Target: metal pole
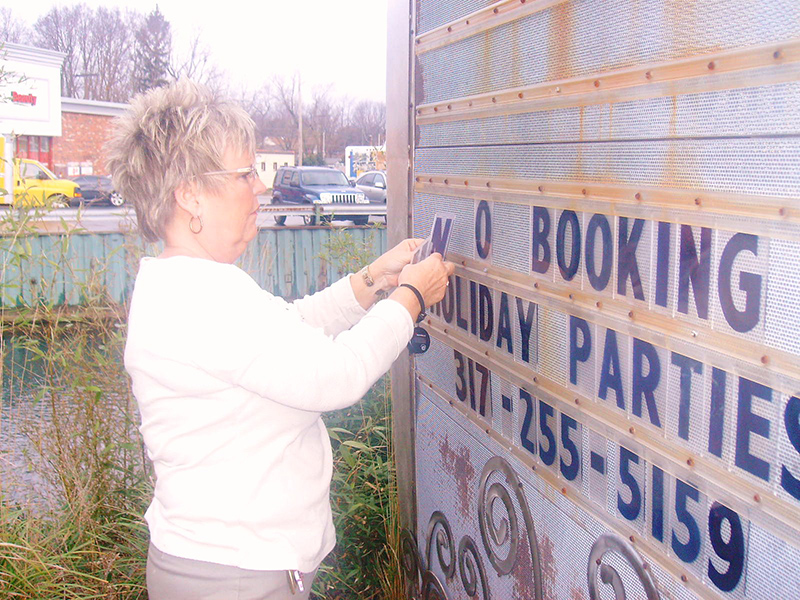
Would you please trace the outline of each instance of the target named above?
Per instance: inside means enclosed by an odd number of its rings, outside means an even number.
[[[299,117],[299,155],[298,166],[302,166],[303,164],[304,147],[303,134],[303,104],[301,86],[301,79],[298,75],[298,101],[299,105],[298,109]]]

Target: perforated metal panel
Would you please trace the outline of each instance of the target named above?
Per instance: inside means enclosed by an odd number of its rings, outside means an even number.
[[[749,0],[726,0],[691,3],[649,0],[632,3],[626,0],[611,0],[600,3],[593,0],[574,0],[462,40],[446,47],[429,51],[419,57],[424,103],[580,76],[638,65],[677,59],[710,52],[788,39],[800,35],[800,7],[791,0],[755,4]]]
[[[421,598],[721,600],[800,599],[800,172],[800,85],[797,81],[800,5],[796,2],[616,0],[494,4],[463,38],[465,17],[490,3],[418,0],[416,10],[419,42],[413,56],[416,109],[411,208],[413,234],[425,237],[437,212],[457,215],[449,253],[457,268],[445,299],[425,324],[433,338],[429,352],[415,359],[417,531]],[[607,74],[629,68],[615,80]]]
[[[776,85],[693,94],[565,108],[520,114],[420,125],[419,148],[594,141],[653,139],[695,137],[731,137],[797,134],[800,130],[800,114],[792,110],[800,101],[800,83],[784,83]],[[721,75],[717,81],[732,80],[740,74]]]

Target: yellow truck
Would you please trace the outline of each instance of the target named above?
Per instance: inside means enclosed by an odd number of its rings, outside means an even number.
[[[31,159],[13,159],[14,192],[13,197],[13,204],[19,206],[42,206],[46,204],[62,204],[66,206],[72,201],[81,197],[80,187],[72,181],[56,177],[46,166],[39,162]],[[11,199],[7,196],[0,196],[0,204],[9,204]]]

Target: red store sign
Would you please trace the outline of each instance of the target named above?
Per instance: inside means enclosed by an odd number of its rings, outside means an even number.
[[[12,91],[11,95],[12,97],[12,102],[20,104],[29,104],[32,106],[36,106],[37,97],[32,94],[20,94]]]

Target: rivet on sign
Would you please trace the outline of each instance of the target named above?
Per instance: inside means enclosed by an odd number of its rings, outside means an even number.
[[[683,574],[681,576],[681,581],[685,583],[688,582],[688,578],[687,575]]]
[[[498,8],[494,8],[493,11],[494,14],[498,14],[499,13],[499,9]]]
[[[488,268],[484,268],[483,271],[484,273],[488,273]]]
[[[520,482],[519,481],[518,486],[519,489],[523,489],[523,487],[524,487],[522,482]]]
[[[465,180],[464,183],[465,186],[468,186],[469,184],[468,180]]]
[[[417,112],[418,115],[421,115],[422,114],[422,110],[420,109],[418,109]]]
[[[765,355],[761,357],[761,363],[765,365],[769,363],[769,357],[766,355]]]
[[[496,97],[492,97],[492,102],[495,103],[497,102],[497,98]]]
[[[438,112],[438,107],[434,107],[434,112]]]
[[[580,405],[580,401],[577,397],[576,399],[575,397],[574,402],[576,405]]]
[[[602,302],[598,301],[596,302],[596,306],[599,310],[599,308],[602,308]]]
[[[629,538],[632,543],[635,543],[635,537],[636,536],[632,535],[630,536],[629,537]]]
[[[638,193],[638,191],[635,195],[635,199],[638,201],[642,200],[641,199],[641,193]]]
[[[448,329],[447,328],[443,328],[443,333],[446,334],[448,333]]]
[[[535,282],[534,284],[534,288],[537,289],[539,288],[539,286],[538,282]]]
[[[534,376],[533,378],[533,382],[536,383],[538,382],[538,377]]]
[[[463,265],[461,266],[466,266],[466,261],[464,260],[462,260],[461,264]]]
[[[652,75],[651,71],[647,71],[645,74],[646,79],[650,80],[651,78],[652,80]]]
[[[524,95],[521,91],[520,93],[519,91],[518,96],[520,99],[524,98]]]
[[[686,462],[689,467],[693,467],[694,465],[694,461],[692,458],[688,458]]]
[[[773,53],[773,58],[777,60],[778,59],[782,58],[782,52],[779,50],[778,50]]]
[[[561,491],[563,495],[566,495],[567,493],[567,489],[566,487],[562,487]]]
[[[761,500],[759,493],[754,495],[754,499],[756,502],[760,502]]]
[[[444,183],[445,185],[449,185],[449,181],[448,179],[444,179]]]
[[[778,214],[781,216],[785,216],[787,211],[785,207],[781,207],[780,209],[779,207]]]
[[[594,83],[594,87],[596,87],[596,88],[600,86],[600,82],[599,80],[595,80]]]
[[[531,465],[531,468],[534,472],[536,469],[536,465]]]
[[[597,565],[600,565],[601,563],[601,558],[597,558],[596,561],[595,561]]]
[[[538,186],[538,190],[539,192],[543,192],[544,190],[543,186]]]
[[[485,431],[486,434],[489,434],[490,433],[490,429],[488,428],[486,428]]]
[[[700,206],[701,204],[701,199],[702,198],[698,197],[694,199],[694,201],[695,205]]]
[[[633,319],[634,317],[634,311],[629,311],[628,314],[629,318]]]
[[[473,106],[473,102],[471,101],[469,101],[468,106],[471,107]]]
[[[709,70],[714,70],[716,66],[714,61],[710,61],[707,66]]]
[[[556,87],[555,89],[556,93],[561,93],[561,89],[560,87]]]
[[[520,0],[520,3],[523,4],[527,1],[525,0]]]
[[[452,108],[451,104],[448,104],[447,107],[448,110],[451,110]]]
[[[691,336],[695,338],[698,337],[698,332],[694,330],[691,331]]]
[[[585,189],[582,189],[582,195],[586,196],[588,192],[587,193],[587,189],[583,188]]]
[[[433,178],[429,178],[429,183],[433,183]]]
[[[466,20],[465,23],[466,25],[470,25],[470,21],[468,20]]]
[[[416,42],[416,44],[420,44],[421,43],[419,39],[417,39]]]
[[[452,32],[452,26],[448,26],[447,29],[448,32]]]
[[[421,178],[419,177],[417,177],[415,178],[416,182],[420,182],[421,180]]]
[[[484,352],[485,356],[487,356],[488,358],[489,354],[489,351],[488,350]]]
[[[486,187],[489,188],[491,187],[491,183],[487,181],[486,183]]]
[[[571,292],[568,296],[570,300],[574,300],[574,296]]]
[[[635,434],[635,429],[632,425],[629,429],[629,433],[633,435]]]

